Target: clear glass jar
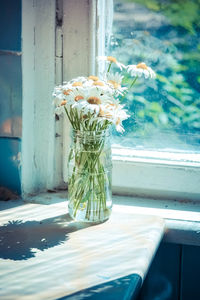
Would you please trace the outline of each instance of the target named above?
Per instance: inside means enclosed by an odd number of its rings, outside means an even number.
[[[68,161],[68,192],[69,202],[68,207],[70,216],[77,221],[86,222],[102,222],[109,218],[112,208],[112,162],[110,136],[110,130],[94,131],[78,131],[72,130],[71,139],[71,146]]]

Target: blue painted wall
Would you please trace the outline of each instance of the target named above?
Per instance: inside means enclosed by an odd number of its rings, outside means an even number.
[[[21,0],[1,0],[0,3],[0,77],[0,153],[0,200],[5,198],[5,190],[19,194],[21,193],[20,173],[21,143],[22,119],[22,82],[21,59],[21,21],[22,17],[21,10]]]
[[[17,51],[21,51],[21,0],[1,0],[0,3],[0,37],[1,35],[0,44],[0,49],[3,50]]]
[[[0,176],[0,182],[2,187],[6,187],[10,189],[13,193],[20,194],[21,189],[20,188],[20,162],[19,164],[20,159],[21,145],[21,140],[17,138],[0,138],[0,150],[1,148],[0,162],[1,169]]]

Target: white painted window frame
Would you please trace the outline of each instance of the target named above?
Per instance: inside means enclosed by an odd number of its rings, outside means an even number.
[[[23,126],[22,131],[22,169],[21,173],[22,193],[24,197],[52,187],[54,185],[55,165],[55,126],[53,108],[51,98],[52,90],[55,84],[55,11],[56,9],[54,0],[22,0],[22,92],[23,102],[22,109]]]
[[[24,196],[52,189],[65,187],[67,150],[69,146],[69,124],[61,118],[55,122],[54,108],[52,104],[52,92],[55,85],[79,75],[94,74],[98,72],[95,62],[95,56],[104,54],[105,36],[106,30],[109,30],[110,19],[112,18],[112,0],[22,0],[22,59],[23,93],[23,122],[22,145],[22,191]],[[160,198],[160,197],[194,200],[200,200],[200,163],[192,164],[140,157],[140,154],[132,157],[117,155],[113,155],[113,191],[122,194],[130,194]],[[57,13],[57,21],[55,16]]]
[[[66,184],[63,179],[63,170],[66,165],[67,150],[69,146],[69,125],[64,118],[55,119],[54,108],[52,101],[52,93],[55,85],[59,84],[81,73],[86,75],[95,72],[95,60],[98,42],[95,34],[98,20],[97,13],[97,6],[100,6],[107,1],[87,0],[22,0],[22,75],[23,85],[22,89],[23,103],[22,156],[22,168],[21,177],[23,198],[33,194],[56,188],[66,188]]]

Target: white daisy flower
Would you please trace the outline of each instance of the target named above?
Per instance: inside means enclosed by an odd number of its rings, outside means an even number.
[[[123,76],[118,73],[108,73],[107,76],[107,82],[109,85],[110,86],[114,89],[117,95],[123,95],[125,91],[126,90],[128,89],[126,87],[122,87],[121,84],[122,84],[122,80],[124,76]]]
[[[90,75],[88,78],[88,80],[92,80],[94,82],[95,81],[99,81],[99,77],[98,76]]]
[[[94,88],[90,88],[88,91],[87,97],[85,97],[85,101],[83,105],[84,107],[84,111],[87,115],[88,112],[90,112],[96,115],[99,113],[100,109],[100,105],[104,103],[108,103],[110,100],[109,96],[105,94],[102,93],[102,90],[97,88],[98,87],[92,87]]]
[[[97,59],[99,62],[104,61],[109,65],[111,65],[113,63],[122,70],[124,68],[126,68],[125,65],[119,62],[118,62],[116,58],[111,56],[101,56],[97,57]]]
[[[123,121],[129,117],[130,117],[126,112],[124,109],[121,109],[117,118],[116,119],[115,126],[116,124],[116,130],[119,132],[123,133],[125,131],[123,125],[122,126],[122,121]]]
[[[54,99],[53,103],[56,107],[61,105],[61,103],[63,100],[62,94],[54,95],[56,94],[53,95]]]
[[[67,97],[70,93],[71,91],[72,93],[72,89],[73,90],[71,85],[66,85],[68,86],[63,86],[63,87],[60,91],[59,98],[61,98],[65,100],[67,99]]]
[[[92,101],[92,97],[95,97],[99,99],[98,101],[96,98],[96,101],[99,103],[97,104],[105,103],[109,103],[111,100],[113,95],[113,91],[111,94],[111,88],[110,90],[107,86],[106,88],[102,87],[98,86],[100,87],[95,86],[97,87],[90,87],[92,88],[88,89],[87,100],[90,104]],[[105,93],[105,90],[110,91],[110,95],[107,93]],[[95,100],[93,101],[95,102]],[[88,99],[89,98],[91,99]]]
[[[79,77],[72,79],[68,82],[69,84],[78,83],[76,82],[84,84],[87,80],[87,78],[83,76],[79,76]]]
[[[92,86],[95,87],[93,86],[98,87],[99,87],[103,89],[106,85],[106,83],[101,80],[97,80],[99,81],[93,81]]]
[[[65,95],[63,95],[62,86],[59,86],[55,87],[53,92],[54,102],[53,102],[56,107],[61,105],[62,101],[65,100]]]
[[[62,86],[60,85],[55,87],[52,95],[55,97],[56,96],[62,91]]]
[[[146,64],[142,62],[137,65],[129,65],[127,66],[127,70],[131,75],[132,76],[136,76],[134,77],[138,76],[139,77],[144,76],[146,78],[155,78],[156,76],[155,72],[150,68],[151,67],[146,66]]]
[[[115,90],[105,81],[101,80],[101,81],[94,82],[93,87],[93,88],[96,87],[96,88],[100,93],[101,95],[105,95],[106,98],[111,98],[115,96]]]
[[[78,77],[74,79],[73,79],[66,83],[62,86],[63,90],[63,92],[67,93],[70,90],[74,90],[72,89],[83,87],[84,85],[87,81],[88,80],[84,77]]]
[[[60,114],[64,113],[64,106],[58,106],[57,108],[56,106],[55,113],[58,115],[62,115]]]
[[[87,95],[86,94],[84,91],[85,90],[81,88],[77,88],[72,90],[71,90],[67,96],[67,102],[69,105],[73,105],[80,101],[84,101]]]
[[[90,130],[96,128],[96,130],[100,130],[113,123],[118,131],[123,132],[122,121],[128,117],[127,113],[123,110],[123,106],[119,104],[119,101],[116,96],[123,94],[126,88],[121,86],[123,77],[118,73],[112,74],[108,73],[105,79],[102,75],[103,79],[92,75],[88,77],[78,77],[70,81],[56,87],[55,88],[53,94],[54,100],[54,104],[56,107],[56,114],[66,113],[73,127],[80,130]],[[113,62],[121,68],[124,67],[114,57],[106,57],[106,60],[109,64],[109,69]]]
[[[100,108],[98,116],[98,122],[102,124],[106,121],[105,120],[109,121],[110,123],[115,125],[117,130],[117,131],[122,132],[124,131],[124,129],[122,125],[122,121],[128,118],[129,116],[123,108],[123,106],[119,104],[107,104],[105,105],[100,105]]]
[[[124,106],[119,104],[120,105],[113,106],[112,113],[112,121],[114,125],[115,123],[116,129],[119,132],[124,132],[124,127],[123,129],[122,121],[123,121],[129,117],[130,117],[127,113],[125,109],[124,110]]]
[[[110,109],[111,105],[107,104],[106,105],[104,104],[105,105],[100,105],[100,108],[98,117],[99,117],[98,121],[102,122],[106,120],[110,121],[112,124],[112,120],[113,114],[112,109]]]
[[[83,88],[86,89],[92,87],[94,82],[93,80],[89,80],[89,79],[83,84]]]
[[[84,113],[85,101],[81,101],[79,102],[75,102],[71,107],[74,112],[76,109],[79,118],[81,118]]]
[[[87,77],[78,77],[74,79],[73,79],[68,83],[70,84],[72,89],[76,88],[77,87],[81,87],[85,89],[87,89],[87,88],[92,86],[94,82],[94,80],[93,79],[97,76],[91,76]]]

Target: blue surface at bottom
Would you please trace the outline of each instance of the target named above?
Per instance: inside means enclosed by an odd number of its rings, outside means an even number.
[[[0,187],[4,187],[7,188],[13,192],[19,194],[21,193],[21,189],[20,170],[20,161],[21,143],[21,139],[15,138],[5,138],[1,137],[0,140]],[[0,201],[1,199],[1,194],[0,196]]]
[[[110,300],[132,300],[137,299],[137,296],[142,284],[142,278],[137,274],[131,274],[131,275],[107,282],[81,291],[65,297],[59,298],[59,300],[79,300],[83,299],[94,300],[103,300],[101,299]]]
[[[176,244],[161,243],[161,244],[158,250],[142,286],[139,296],[137,300],[180,300],[179,295],[179,285],[180,265],[180,261],[181,249],[180,245]],[[190,300],[195,300],[191,298]]]

